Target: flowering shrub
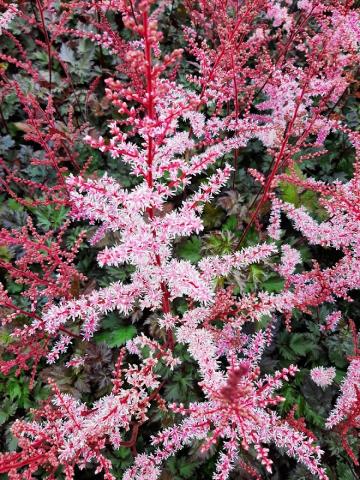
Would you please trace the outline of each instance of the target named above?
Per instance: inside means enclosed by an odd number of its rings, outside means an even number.
[[[359,13],[352,1],[288,1],[268,0],[193,2],[100,0],[59,3],[41,2],[1,3],[0,27],[6,42],[0,55],[1,93],[6,111],[1,114],[5,148],[1,159],[3,198],[12,212],[13,225],[5,217],[0,235],[2,280],[0,295],[5,342],[0,371],[5,376],[29,380],[29,388],[43,390],[42,400],[26,401],[11,426],[12,449],[0,456],[0,472],[11,478],[83,478],[91,467],[104,479],[188,478],[199,464],[207,463],[206,479],[226,480],[236,470],[251,478],[281,474],[282,451],[298,463],[292,479],[310,474],[322,480],[356,472],[358,445],[351,435],[359,429],[360,366],[356,325],[348,316],[355,292],[360,286],[360,176],[360,135],[339,113],[355,83],[360,41]],[[349,176],[325,181],[315,169],[334,152],[330,144],[340,134],[351,155]],[[314,396],[324,395],[335,379],[343,379],[335,406],[319,414],[293,393],[305,377],[311,377]],[[190,473],[171,473],[172,458],[186,458],[190,450],[195,465]],[[344,463],[322,461],[325,447],[335,455],[336,435],[341,435]],[[80,69],[80,57],[90,51],[93,59]],[[336,342],[339,356],[327,354]],[[293,404],[305,410],[299,419]],[[15,152],[13,136],[21,147]],[[38,31],[40,39],[28,34]],[[175,28],[177,40],[170,39]]]

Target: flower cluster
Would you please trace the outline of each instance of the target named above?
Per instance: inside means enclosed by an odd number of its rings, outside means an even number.
[[[12,3],[13,4],[10,4],[5,12],[1,13],[0,18],[0,34],[2,33],[2,29],[6,29],[9,25],[12,20],[16,15],[18,12],[16,4]]]
[[[336,404],[329,416],[325,425],[329,429],[336,427],[340,435],[343,447],[356,466],[360,464],[348,442],[347,435],[351,432],[360,430],[360,365],[358,341],[358,336],[354,322],[350,319],[350,326],[352,330],[354,345],[354,355],[350,360],[350,364],[346,376],[343,381],[341,387],[341,393],[337,400]]]
[[[0,456],[0,473],[8,472],[10,480],[19,480],[23,478],[29,478],[42,466],[51,478],[60,465],[64,465],[64,473],[67,479],[74,478],[74,469],[76,465],[82,468],[88,461],[93,461],[98,465],[96,473],[103,472],[105,480],[116,480],[111,473],[111,462],[101,453],[108,441],[116,448],[122,445],[129,446],[133,445],[138,426],[146,420],[145,411],[151,397],[144,388],[153,386],[153,365],[148,364],[134,374],[131,368],[125,370],[126,380],[131,388],[123,389],[120,370],[124,352],[121,352],[114,377],[114,387],[112,393],[100,399],[90,408],[66,394],[62,394],[56,385],[52,384],[53,395],[51,401],[47,401],[43,407],[36,412],[35,421],[29,422],[18,420],[12,425],[12,432],[18,438],[22,453],[10,453]],[[132,430],[130,440],[123,440],[124,432]],[[23,469],[23,473],[17,473],[18,469]]]
[[[324,388],[331,385],[335,377],[336,373],[335,369],[332,367],[328,368],[320,367],[316,367],[311,370],[310,374],[311,378],[319,387]]]

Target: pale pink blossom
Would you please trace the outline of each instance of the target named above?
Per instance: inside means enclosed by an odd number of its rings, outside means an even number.
[[[300,254],[297,250],[293,248],[288,245],[281,246],[282,253],[281,264],[276,268],[279,274],[286,279],[293,273],[295,269],[297,264],[301,263],[301,258]]]
[[[320,325],[320,330],[325,331],[331,331],[331,332],[335,331],[342,316],[342,315],[341,311],[335,311],[325,317],[325,325]]]
[[[0,36],[2,32],[2,29],[4,29],[8,28],[11,22],[16,15],[18,11],[17,6],[15,3],[10,3],[12,4],[9,4],[7,9],[2,13],[0,15]]]
[[[310,374],[311,378],[316,385],[324,389],[332,384],[336,374],[335,368],[333,367],[325,368],[321,366],[320,367],[316,367],[311,369]]]
[[[331,412],[326,422],[326,427],[330,429],[337,425],[351,413],[353,407],[357,401],[357,393],[360,389],[360,359],[356,358],[351,361],[347,371],[346,377],[344,379],[341,386],[341,393],[337,400],[334,408]]]

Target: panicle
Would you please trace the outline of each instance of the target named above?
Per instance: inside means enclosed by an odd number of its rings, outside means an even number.
[[[315,384],[324,389],[332,384],[336,374],[335,368],[333,367],[325,368],[321,366],[320,367],[316,367],[312,369],[311,368],[310,374],[311,378]]]

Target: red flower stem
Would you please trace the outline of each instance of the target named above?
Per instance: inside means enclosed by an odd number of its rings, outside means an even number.
[[[153,77],[151,53],[151,46],[148,29],[148,15],[146,11],[143,14],[143,22],[145,50],[146,78],[147,99],[146,104],[148,117],[152,120],[156,120],[154,107],[153,84]],[[153,188],[153,178],[152,167],[154,155],[154,150],[155,146],[153,142],[153,138],[149,134],[148,138],[147,157],[147,165],[148,169],[146,179],[149,188]],[[169,299],[170,295],[166,285],[162,281],[161,288],[163,292],[162,305],[163,311],[165,314],[170,312],[170,303]],[[150,220],[154,220],[154,211],[153,207],[149,207],[147,210]],[[160,256],[156,253],[155,258],[156,263],[160,268],[161,264]],[[153,235],[156,239],[156,233],[153,229]],[[171,344],[173,339],[169,339]]]
[[[40,0],[36,0],[36,1],[39,11],[43,28],[43,31],[47,47],[48,53],[48,63],[49,83],[49,92],[51,95],[52,74],[52,69],[51,62],[52,58],[51,53],[51,45],[48,34],[44,18],[43,9],[43,7]]]
[[[263,193],[248,224],[247,225],[236,247],[239,248],[243,242],[245,238],[256,219],[262,207],[266,201],[268,197],[269,192],[271,188],[272,182],[279,168],[284,155],[290,137],[292,132],[293,127],[297,117],[300,106],[306,90],[307,82],[305,82],[303,86],[292,118],[286,129],[285,135],[278,156],[275,161],[272,169],[269,175],[263,188]]]

